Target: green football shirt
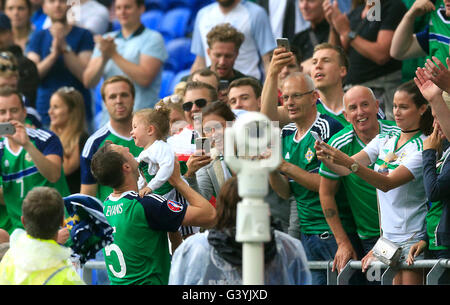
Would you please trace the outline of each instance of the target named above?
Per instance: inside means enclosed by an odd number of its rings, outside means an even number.
[[[282,130],[282,155],[285,160],[309,172],[318,173],[320,163],[317,158],[314,146],[315,140],[309,131],[314,131],[318,133],[324,141],[327,141],[333,134],[342,129],[342,125],[335,120],[328,116],[318,113],[317,118],[308,132],[300,139],[296,141],[297,128],[294,123],[286,125]],[[308,234],[320,234],[326,231],[332,233],[323,214],[318,192],[311,191],[290,179],[290,188],[297,202],[297,206],[301,232]],[[341,200],[344,204],[339,206],[341,220],[346,231],[349,232],[355,232],[355,226],[348,206],[345,206],[347,200]],[[338,196],[345,196],[345,192],[341,192]]]
[[[7,212],[11,222],[10,232],[17,228],[23,228],[21,220],[23,200],[29,191],[37,186],[46,186],[56,188],[63,197],[70,194],[69,190],[62,167],[61,168],[61,177],[56,183],[52,183],[42,176],[27,151],[21,148],[16,152],[11,151],[7,137],[0,140],[0,168],[2,176],[2,180],[3,194]],[[55,134],[50,131],[39,129],[26,128],[26,130],[31,142],[35,145],[38,150],[42,152],[45,156],[53,154],[58,155],[63,159],[63,149],[60,140]]]
[[[317,106],[317,111],[322,114],[325,114],[331,117],[336,120],[344,126],[346,126],[350,124],[346,119],[342,111],[339,113],[335,113],[330,109],[323,104],[322,101],[318,100],[316,104]]]
[[[446,59],[449,55],[449,44],[450,34],[449,36],[450,21],[445,14],[445,8],[444,4],[442,0],[438,0],[435,4],[436,10],[430,13],[429,32],[429,57],[434,56],[438,58],[442,62],[445,67],[446,65]]]
[[[167,232],[172,232],[177,230],[181,224],[187,209],[186,204],[168,200],[159,195],[153,194],[146,195],[142,198],[135,192],[130,191],[124,193],[119,197],[109,196],[104,203],[104,213],[108,222],[113,228],[114,243],[104,248],[104,256],[108,274],[111,284],[121,285],[126,284],[140,284],[167,285],[170,268],[170,257]]]
[[[356,224],[358,236],[362,239],[367,239],[377,237],[380,233],[380,229],[378,213],[376,189],[368,183],[353,173],[346,176],[341,177],[332,171],[322,163],[319,172],[320,175],[329,179],[336,180],[340,179],[346,193],[348,202],[350,206]],[[336,134],[329,140],[328,144],[351,156],[359,152],[366,146],[359,138],[354,130],[352,125],[348,125],[342,130]],[[387,132],[394,129],[398,129],[393,121],[379,120],[379,127],[381,132]],[[369,167],[373,169],[373,165]]]

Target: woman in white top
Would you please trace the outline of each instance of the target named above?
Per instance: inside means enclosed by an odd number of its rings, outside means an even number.
[[[342,175],[348,175],[352,172],[376,187],[380,205],[380,211],[381,227],[383,236],[402,247],[402,259],[406,259],[410,247],[426,234],[425,218],[427,211],[427,199],[424,187],[422,173],[422,160],[423,140],[432,132],[433,120],[430,107],[415,84],[411,81],[400,86],[395,93],[393,111],[396,123],[401,130],[377,135],[362,151],[351,157],[328,145],[316,142],[317,157],[322,161],[336,169]],[[422,270],[410,270],[400,270],[394,278],[394,284],[422,284]],[[373,257],[372,250],[362,261],[363,272],[368,268]],[[362,112],[358,124],[364,124],[365,120]],[[368,168],[369,164],[374,164],[374,170]]]

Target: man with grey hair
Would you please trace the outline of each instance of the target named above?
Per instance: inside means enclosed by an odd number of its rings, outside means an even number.
[[[335,237],[338,247],[333,263],[332,272],[336,269],[339,273],[350,259],[360,260],[372,249],[380,234],[380,230],[377,203],[376,189],[354,174],[342,177],[333,172],[322,163],[319,170],[320,178],[320,186],[319,190],[320,200],[325,217]],[[344,116],[350,124],[336,134],[327,143],[349,155],[354,155],[363,149],[377,134],[398,129],[393,121],[389,121],[377,119],[377,115],[379,107],[379,102],[370,88],[358,85],[353,87],[346,92],[343,99],[344,107]],[[339,217],[342,211],[337,207],[345,202],[351,209],[362,248],[355,247],[341,224]],[[345,196],[340,198],[334,195],[341,190],[345,192]]]
[[[316,140],[313,134],[319,135],[325,142],[337,132],[342,129],[342,125],[331,117],[318,113],[316,103],[319,95],[310,76],[300,72],[290,73],[284,81],[281,88],[283,104],[283,108],[277,107],[277,101],[273,99],[262,99],[263,113],[271,112],[270,118],[275,121],[279,121],[279,116],[286,115],[291,122],[282,128],[282,162],[278,169],[270,174],[270,183],[272,187],[281,197],[286,199],[293,195],[296,200],[298,218],[300,225],[300,234],[308,259],[312,261],[320,261],[332,259],[337,248],[335,241],[321,208],[318,192],[319,188],[320,178],[318,171],[320,163],[316,155],[314,145]],[[344,206],[339,206],[341,220],[348,233],[354,233],[355,229],[352,217],[348,208]],[[312,284],[326,284],[326,271],[312,271]],[[272,90],[276,90],[276,86],[272,86]]]

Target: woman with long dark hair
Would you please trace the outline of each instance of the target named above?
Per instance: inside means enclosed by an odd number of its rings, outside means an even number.
[[[425,219],[427,212],[427,198],[423,182],[422,161],[423,142],[433,130],[433,117],[427,101],[422,95],[418,87],[411,81],[400,86],[395,93],[393,112],[396,123],[401,131],[396,130],[379,134],[360,152],[350,157],[344,153],[324,143],[316,143],[315,147],[319,159],[334,168],[341,175],[355,174],[377,188],[377,192],[380,208],[380,215],[382,235],[402,248],[402,255],[401,259],[406,260],[410,247],[427,235]],[[394,278],[394,284],[422,284],[422,270],[415,269],[413,270],[400,270]],[[367,269],[374,255],[371,250],[368,255],[362,260],[363,270]],[[373,171],[367,166],[375,163]]]

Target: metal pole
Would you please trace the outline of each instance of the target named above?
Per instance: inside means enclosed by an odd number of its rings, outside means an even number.
[[[264,285],[264,242],[270,241],[270,230],[269,209],[268,204],[264,202],[262,198],[245,198],[237,205],[236,234],[236,241],[243,243],[243,262],[242,277],[244,285]]]
[[[243,285],[264,285],[264,248],[263,243],[257,243],[247,242],[243,244],[243,281]]]

